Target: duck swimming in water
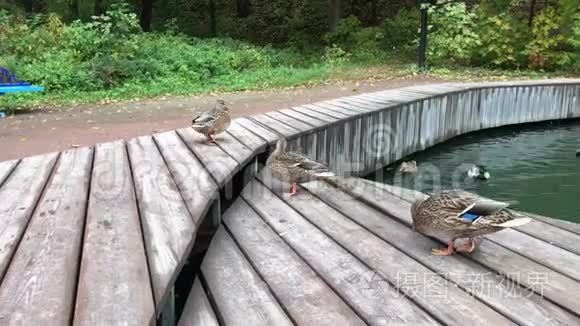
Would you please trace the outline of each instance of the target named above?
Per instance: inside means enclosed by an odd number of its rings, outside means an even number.
[[[470,177],[476,179],[484,180],[488,180],[491,176],[489,172],[485,166],[479,165],[474,165],[468,170],[467,175]]]
[[[403,173],[416,173],[418,170],[416,161],[413,160],[408,162],[403,162],[400,166],[399,171]]]

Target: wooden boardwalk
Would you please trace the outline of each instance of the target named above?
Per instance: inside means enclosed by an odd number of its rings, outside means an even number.
[[[377,92],[315,103],[235,120],[214,146],[189,128],[0,163],[0,325],[151,325],[173,309],[174,287],[205,222],[212,221],[219,229],[203,267],[201,282],[195,284],[181,323],[195,318],[205,323],[234,321],[255,318],[256,323],[379,323],[428,323],[457,324],[468,319],[502,322],[550,319],[552,324],[578,324],[579,244],[580,228],[574,224],[537,216],[538,221],[515,231],[506,231],[490,238],[474,258],[454,257],[444,261],[426,255],[433,240],[409,237],[408,202],[396,198],[355,200],[352,193],[332,188],[327,192],[302,195],[289,201],[273,194],[258,181],[252,181],[263,155],[280,134],[288,137],[290,146],[328,164],[341,174],[361,175],[461,133],[510,123],[580,117],[580,80],[553,80],[549,81],[487,84],[441,84]],[[514,287],[529,295],[531,273],[549,275],[543,298],[536,294],[518,300],[493,292],[470,297],[466,282],[470,274],[489,270],[484,279],[496,284],[512,272],[526,272]],[[415,291],[450,291],[444,300],[413,296],[398,282],[400,273],[414,273],[425,278],[428,271],[435,279],[434,289],[421,284]],[[507,116],[504,109],[516,103],[524,117]],[[377,273],[382,288],[364,286]],[[543,112],[547,99],[557,101],[561,111],[553,105]],[[223,227],[219,219],[231,203]],[[250,185],[239,200],[234,201],[249,181]],[[439,123],[420,126],[436,116]],[[387,292],[377,301],[375,291]],[[478,124],[470,121],[478,111]],[[508,312],[508,304],[518,306]]]
[[[246,187],[237,201],[229,208],[204,260],[179,325],[236,325],[241,323],[251,325],[438,325],[580,325],[580,235],[565,227],[568,223],[557,226],[538,219],[521,228],[506,230],[486,237],[474,254],[448,257],[432,256],[429,249],[446,244],[440,239],[431,239],[411,231],[410,202],[422,194],[354,178],[338,179],[335,183],[313,182],[304,185],[295,198],[274,189],[267,178],[259,178]]]

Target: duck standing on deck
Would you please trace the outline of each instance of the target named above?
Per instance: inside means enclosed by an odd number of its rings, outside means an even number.
[[[413,229],[425,235],[446,239],[449,247],[442,249],[432,249],[432,254],[446,256],[454,254],[454,243],[456,239],[469,238],[469,245],[456,248],[460,252],[472,252],[475,248],[475,243],[473,238],[500,231],[506,228],[520,226],[529,222],[530,218],[518,216],[506,209],[509,204],[486,199],[460,190],[446,190],[432,195],[426,199],[418,199],[411,205],[411,213],[413,220]]]
[[[328,178],[335,176],[324,163],[313,160],[302,154],[287,151],[287,143],[285,139],[279,139],[274,150],[268,159],[266,164],[270,167],[273,176],[280,181],[292,183],[290,196],[296,195],[297,190],[297,183],[300,183]]]
[[[229,109],[223,100],[217,100],[214,108],[203,113],[193,118],[192,123],[192,128],[197,132],[202,134],[207,137],[208,141],[216,143],[213,137],[214,136],[223,132],[229,127],[231,121]]]

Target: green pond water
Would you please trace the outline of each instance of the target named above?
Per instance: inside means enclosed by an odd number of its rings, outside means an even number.
[[[408,157],[403,160],[416,160],[418,164],[418,171],[417,175],[402,174],[397,171],[400,161],[375,174],[368,176],[369,179],[408,188],[424,191],[430,191],[442,188],[453,187],[468,190],[489,198],[514,202],[512,208],[580,223],[580,157],[576,157],[575,153],[580,147],[580,121],[576,120],[568,122],[550,122],[507,127],[482,131],[461,136],[427,150]],[[484,165],[490,171],[491,177],[488,181],[480,181],[467,177],[467,171],[473,164]]]

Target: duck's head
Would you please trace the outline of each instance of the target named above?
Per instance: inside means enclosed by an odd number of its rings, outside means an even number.
[[[226,105],[224,100],[222,99],[218,99],[217,101],[216,99],[216,103],[215,107],[218,109],[226,111],[229,111],[229,109]]]
[[[277,140],[275,152],[279,153],[281,152],[285,152],[287,148],[287,142],[285,138],[280,138]]]

